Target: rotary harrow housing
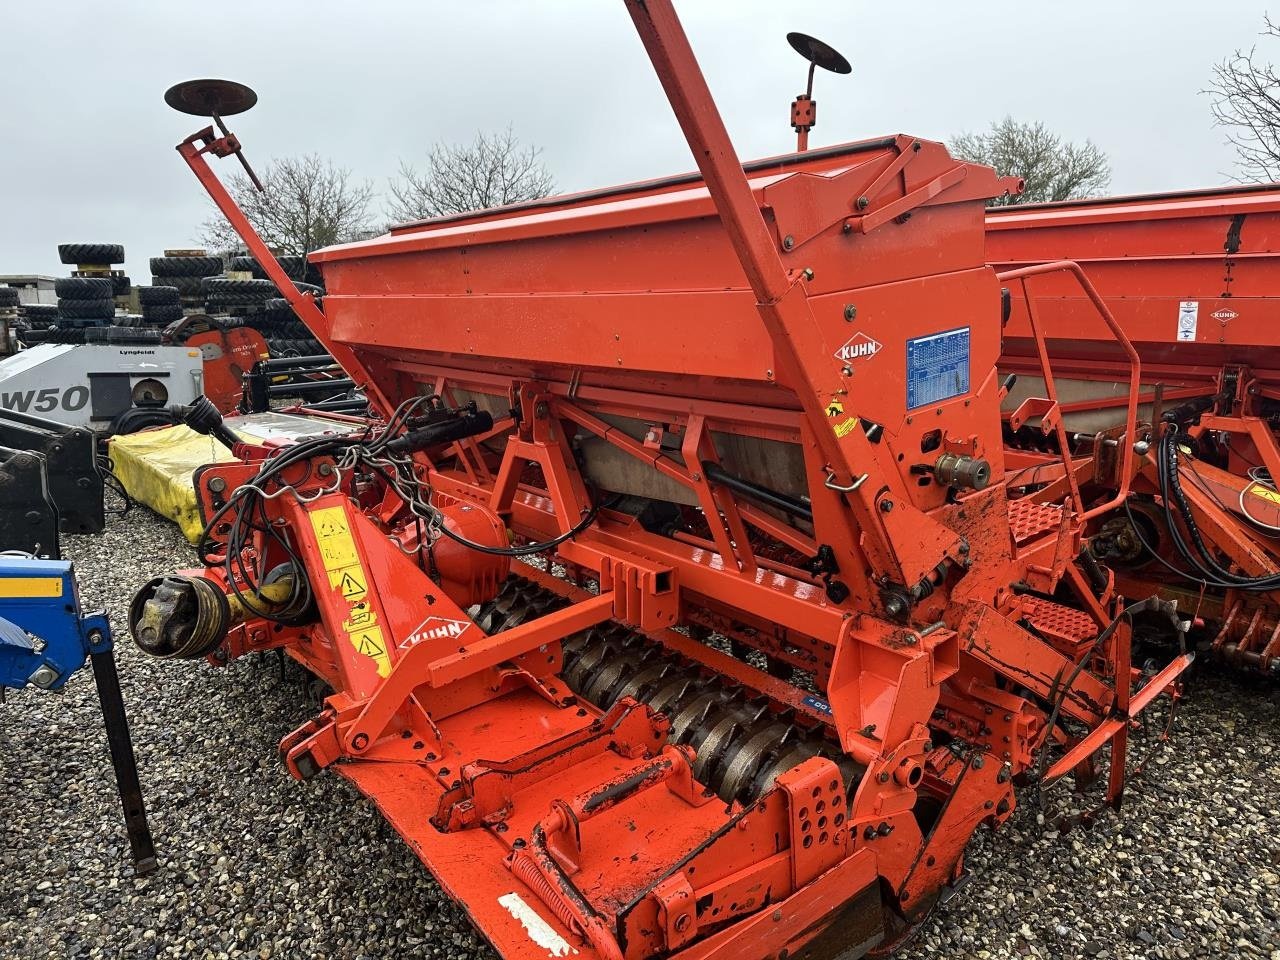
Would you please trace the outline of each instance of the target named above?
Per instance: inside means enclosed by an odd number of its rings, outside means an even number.
[[[386,236],[313,254],[327,282],[324,309],[295,293],[295,308],[367,394],[381,419],[356,434],[259,447],[228,437],[245,463],[209,466],[197,481],[207,518],[203,569],[156,580],[139,591],[130,617],[136,641],[151,654],[225,662],[248,651],[281,648],[333,687],[323,712],[280,744],[287,768],[302,779],[331,767],[371,798],[504,957],[855,957],[895,941],[963,876],[963,852],[974,830],[1012,815],[1016,783],[1092,773],[1097,758],[1108,760],[1107,799],[1120,802],[1131,719],[1175,683],[1188,655],[1145,677],[1129,665],[1130,626],[1139,610],[1178,629],[1166,605],[1119,606],[1110,576],[1081,554],[1088,515],[1077,503],[1010,502],[1005,492],[999,375],[1001,288],[984,255],[984,199],[1020,186],[950,157],[941,145],[904,135],[740,165],[669,2],[626,4],[700,166],[701,173],[395,228]],[[178,148],[270,275],[279,269],[204,161],[239,152],[233,136],[207,127]]]

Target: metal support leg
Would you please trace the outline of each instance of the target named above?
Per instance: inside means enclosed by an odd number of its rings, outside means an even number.
[[[155,870],[157,865],[153,842],[147,819],[115,661],[112,649],[90,654],[96,685],[104,720],[114,772],[122,806],[136,874],[145,875]]]

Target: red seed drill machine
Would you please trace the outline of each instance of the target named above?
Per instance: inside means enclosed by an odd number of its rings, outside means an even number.
[[[628,9],[701,173],[396,227],[386,236],[313,253],[328,290],[321,310],[308,295],[289,293],[295,309],[365,391],[380,418],[351,434],[254,447],[211,417],[206,425],[247,462],[206,467],[197,483],[208,521],[200,569],[158,578],[139,590],[129,616],[136,642],[157,657],[229,659],[278,647],[332,686],[320,715],[282,740],[284,764],[300,779],[332,768],[370,798],[505,958],[851,958],[892,945],[960,880],[970,835],[1013,815],[1016,785],[1110,766],[1098,789],[1120,802],[1132,718],[1175,685],[1189,653],[1145,674],[1129,662],[1133,623],[1154,618],[1179,635],[1172,604],[1146,600],[1122,609],[1110,574],[1084,552],[1083,529],[1100,508],[1008,499],[1000,411],[1001,284],[984,254],[984,200],[1021,186],[951,157],[940,144],[902,135],[740,164],[670,0],[628,0]],[[233,84],[194,81],[170,99],[215,121],[177,149],[281,290],[294,289],[206,163],[241,151],[222,121],[249,98]],[[806,47],[821,67],[828,47]]]
[[[1280,447],[1275,432],[1280,413],[1280,346],[1276,291],[1280,288],[1280,189],[1268,183],[1167,194],[997,208],[987,211],[988,257],[999,270],[1068,257],[1084,271],[1142,359],[1139,436],[1152,441],[1133,467],[1131,495],[1119,509],[1099,515],[1089,531],[1091,553],[1116,571],[1122,594],[1143,598],[1157,591],[1206,623],[1198,642],[1219,658],[1246,670],[1280,677],[1280,539]],[[1005,464],[1014,493],[1052,502],[1063,497],[1073,482],[1086,499],[1112,499],[1117,481],[1115,450],[1125,443],[1128,362],[1088,299],[1059,276],[1017,282],[999,366],[1019,379],[1005,402],[1009,446]]]

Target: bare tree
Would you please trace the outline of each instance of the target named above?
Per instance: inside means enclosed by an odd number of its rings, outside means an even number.
[[[250,222],[270,247],[285,255],[303,255],[327,245],[349,241],[367,234],[373,224],[369,208],[374,196],[372,182],[354,180],[350,171],[314,154],[272,160],[259,175],[265,190],[259,192],[242,172],[228,177],[228,189]],[[217,251],[232,251],[242,246],[239,237],[219,213],[203,223],[200,241]]]
[[[1236,148],[1241,180],[1267,182],[1280,179],[1280,76],[1272,64],[1260,62],[1255,45],[1247,50],[1240,49],[1213,67],[1214,80],[1206,92],[1212,96],[1211,110],[1217,124],[1228,128],[1227,140]],[[1280,27],[1264,14],[1265,28],[1260,35],[1273,38],[1280,37]]]
[[[1106,189],[1110,182],[1110,167],[1106,154],[1089,140],[1079,143],[1068,142],[1052,132],[1042,123],[1020,123],[1008,116],[993,124],[987,133],[965,133],[953,138],[948,147],[952,154],[962,159],[993,166],[999,174],[1022,177],[1025,189],[1019,196],[1008,195],[988,201],[989,205],[1066,200],[1096,196]]]
[[[389,212],[393,219],[403,222],[517,203],[546,196],[555,189],[554,178],[541,160],[542,148],[521,145],[509,126],[502,132],[490,134],[480,132],[470,144],[437,144],[429,151],[425,170],[420,171],[406,161],[401,161],[399,177],[391,181]]]

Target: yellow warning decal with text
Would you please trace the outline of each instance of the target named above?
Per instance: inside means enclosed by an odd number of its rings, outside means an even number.
[[[0,597],[7,598],[51,598],[63,596],[63,580],[59,577],[6,577],[0,579]]]
[[[309,514],[331,589],[338,591],[349,607],[347,618],[341,624],[353,648],[360,654],[371,658],[376,662],[378,676],[386,677],[390,674],[391,663],[387,646],[374,609],[368,598],[368,578],[349,528],[345,508],[339,506],[316,509]]]

